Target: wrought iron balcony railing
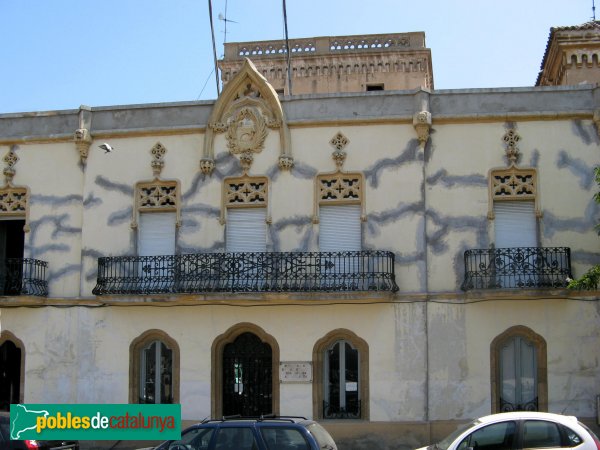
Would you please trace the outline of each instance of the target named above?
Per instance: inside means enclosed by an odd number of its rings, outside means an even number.
[[[567,284],[567,278],[571,277],[570,249],[566,247],[527,247],[521,248],[474,249],[466,251],[464,255],[465,265],[465,278],[462,286],[462,290],[485,289],[526,288],[564,288]]]
[[[46,274],[47,262],[28,258],[8,258],[10,259],[0,260],[0,295],[8,296],[21,295],[48,296],[48,285],[46,279]]]
[[[325,291],[397,291],[394,269],[394,253],[385,251],[349,251],[345,252],[280,252],[248,253],[210,253],[160,256],[99,257],[97,284],[93,291],[94,295],[121,294],[198,293],[217,292],[302,292]]]

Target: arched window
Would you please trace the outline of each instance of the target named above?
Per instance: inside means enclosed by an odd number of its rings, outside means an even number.
[[[369,419],[368,358],[368,344],[349,330],[334,330],[316,343],[313,352],[314,379],[313,386],[313,416],[318,419]]]
[[[18,339],[9,331],[2,331],[0,334],[0,411],[9,411],[11,403],[24,403],[24,368],[25,350],[22,342]]]
[[[179,402],[179,349],[175,341],[162,331],[156,330],[150,330],[133,341],[130,348],[130,403],[143,403],[162,404]]]
[[[524,411],[547,411],[547,371],[546,348],[545,340],[530,329],[523,326],[516,326],[509,329],[493,340],[491,347],[492,390],[492,412]]]
[[[213,417],[238,414],[244,415],[279,414],[279,347],[277,341],[258,326],[250,323],[239,323],[215,339],[212,346],[212,413]]]

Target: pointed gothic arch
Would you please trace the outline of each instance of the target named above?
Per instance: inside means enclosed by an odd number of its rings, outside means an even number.
[[[23,342],[19,339],[10,331],[4,330],[0,332],[0,370],[0,398],[0,411],[4,410],[8,411],[11,403],[24,403],[25,360],[25,348]]]
[[[254,153],[261,151],[269,129],[279,129],[280,143],[280,155],[278,164],[281,169],[290,169],[293,164],[289,132],[282,107],[277,94],[273,88],[259,72],[251,61],[246,58],[242,68],[225,86],[221,94],[215,103],[209,119],[204,138],[203,154],[200,163],[200,168],[203,173],[210,174],[214,168],[214,141],[215,133],[227,133],[228,146],[231,153],[241,155],[247,159]],[[238,138],[242,131],[239,125],[242,122],[252,128],[251,133],[246,133],[243,140]]]
[[[224,356],[224,351],[229,344],[234,344],[236,340],[246,334],[250,334],[266,346],[270,347],[271,353],[271,390],[272,413],[279,414],[280,391],[279,371],[280,357],[279,346],[276,339],[271,335],[267,333],[260,327],[254,324],[245,322],[247,323],[239,323],[230,327],[227,331],[216,338],[213,342],[211,352],[211,396],[212,400],[211,405],[211,413],[213,417],[218,417],[224,415],[223,398],[223,394],[224,376],[223,372]]]

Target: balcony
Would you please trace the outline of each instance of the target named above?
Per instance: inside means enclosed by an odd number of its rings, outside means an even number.
[[[46,279],[46,274],[47,262],[28,258],[11,258],[0,261],[0,295],[7,296],[18,296],[23,295],[44,296],[48,296],[48,285]]]
[[[517,289],[556,288],[565,288],[567,284],[567,278],[571,277],[570,249],[566,247],[528,247],[524,248],[512,248],[478,249],[467,250],[464,255],[465,267],[465,278],[461,288],[466,291],[477,289],[500,289],[513,288]]]
[[[93,291],[95,295],[198,293],[239,292],[320,292],[343,291],[397,291],[394,270],[394,253],[385,251],[350,251],[346,252],[275,252],[253,253],[213,253],[159,256],[128,256],[99,258],[97,284]]]

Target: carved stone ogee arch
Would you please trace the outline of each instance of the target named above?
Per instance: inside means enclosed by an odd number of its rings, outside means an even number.
[[[228,133],[228,138],[233,139],[236,132],[235,127],[231,128],[232,120],[239,118],[250,117],[269,128],[279,128],[280,142],[280,148],[279,167],[283,170],[291,168],[293,164],[289,131],[278,95],[263,75],[260,74],[252,62],[246,58],[242,67],[232,80],[226,84],[221,94],[215,103],[205,133],[202,158],[200,162],[200,168],[203,173],[210,174],[214,168],[214,139],[215,133]],[[233,145],[230,139],[229,147],[232,153],[246,153],[250,154],[254,151],[260,151],[263,142],[259,138],[248,148]]]
[[[25,347],[22,341],[16,337],[13,333],[7,330],[2,330],[0,333],[0,346],[9,341],[13,343],[21,352],[20,360],[20,364],[19,387],[19,403],[24,403],[25,366],[25,360],[26,354]]]
[[[129,403],[138,403],[139,395],[138,397],[140,377],[140,361],[139,352],[145,346],[154,341],[161,341],[171,350],[173,355],[172,362],[172,377],[173,403],[176,404],[180,403],[180,351],[179,346],[175,340],[164,331],[157,329],[151,329],[144,332],[132,341],[129,348]]]
[[[313,420],[323,420],[323,412],[322,408],[324,396],[324,354],[325,350],[338,341],[343,340],[348,341],[359,353],[359,378],[360,382],[359,391],[361,402],[361,420],[370,420],[369,375],[369,347],[367,342],[350,330],[340,328],[329,332],[315,343],[312,356],[313,368],[313,384],[312,388],[313,408]]]
[[[495,413],[500,412],[498,401],[500,396],[500,350],[503,344],[509,340],[516,337],[522,337],[534,344],[536,350],[538,405],[539,411],[548,411],[548,388],[547,365],[547,345],[545,339],[528,327],[521,325],[517,325],[509,328],[493,339],[490,345],[490,375],[491,397],[491,413]]]
[[[279,377],[280,351],[278,343],[274,337],[266,332],[260,327],[254,324],[247,322],[243,322],[232,326],[224,333],[214,339],[211,349],[211,417],[219,417],[223,415],[223,400],[222,396],[223,386],[223,352],[226,345],[234,342],[237,337],[244,333],[248,332],[254,334],[264,343],[270,345],[272,352],[272,396],[273,414],[278,415],[280,410],[280,381]]]

